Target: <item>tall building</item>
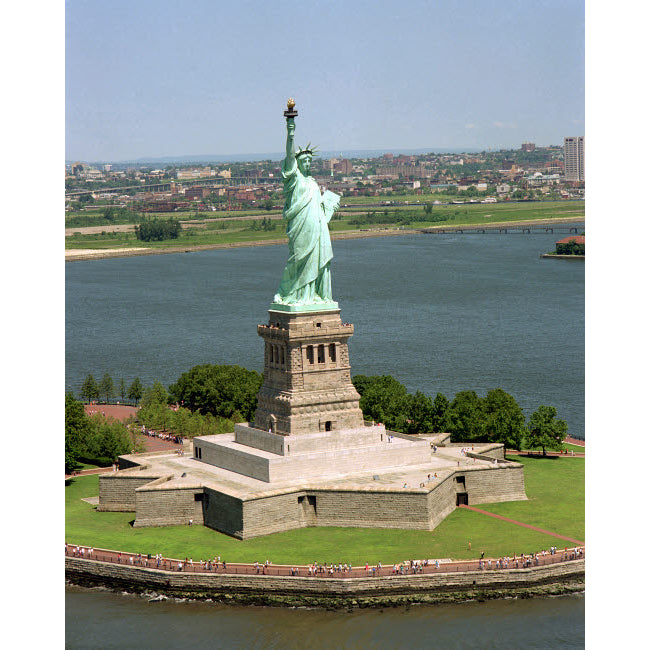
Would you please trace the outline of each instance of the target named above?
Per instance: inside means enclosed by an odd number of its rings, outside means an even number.
[[[352,170],[352,165],[349,159],[343,159],[333,164],[333,172],[341,174],[350,174]]]
[[[565,177],[567,181],[585,182],[584,136],[578,136],[576,137],[564,137],[564,159]]]
[[[536,145],[530,142],[526,142],[521,145],[521,150],[525,152],[531,152],[535,151]]]

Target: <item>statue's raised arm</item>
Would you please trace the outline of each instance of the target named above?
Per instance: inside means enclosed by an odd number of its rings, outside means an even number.
[[[298,113],[295,109],[295,101],[291,97],[287,103],[287,109],[284,113],[286,120],[287,129],[286,152],[286,157],[287,165],[289,167],[295,157],[294,137],[295,129],[295,122],[294,120]]]
[[[287,104],[288,110],[284,112],[287,127],[286,156],[282,166],[283,190],[285,197],[283,215],[287,222],[287,234],[290,255],[284,270],[279,290],[274,299],[274,308],[295,311],[330,309],[338,309],[338,304],[332,300],[330,266],[333,255],[327,222],[331,215],[326,213],[320,189],[311,174],[311,162],[315,151],[310,144],[296,151],[294,141],[296,111],[294,102],[291,98]]]
[[[294,136],[295,130],[295,123],[293,117],[289,117],[286,119],[287,127],[286,152],[286,156],[287,166],[291,164],[295,158]]]

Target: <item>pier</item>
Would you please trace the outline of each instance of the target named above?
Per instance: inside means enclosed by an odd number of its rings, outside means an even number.
[[[446,226],[422,228],[416,231],[425,234],[439,234],[462,233],[474,234],[478,233],[483,234],[489,233],[504,234],[513,234],[517,233],[526,234],[538,234],[559,233],[578,234],[580,227],[577,225],[567,224],[559,225],[561,224],[550,225],[546,224],[534,225],[508,225],[501,224],[497,225],[491,225],[479,226],[475,225],[459,226]],[[580,228],[584,229],[584,225]]]

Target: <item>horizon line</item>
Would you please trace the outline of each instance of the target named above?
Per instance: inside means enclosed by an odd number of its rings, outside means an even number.
[[[110,163],[119,164],[174,161],[179,162],[183,161],[188,162],[201,159],[205,162],[212,160],[222,162],[236,162],[270,160],[283,160],[285,152],[250,152],[252,153],[206,154],[191,154],[147,156],[142,156],[135,158],[125,158],[120,160],[104,158],[65,158],[66,163],[79,161],[84,162]],[[350,153],[390,153],[394,152],[433,153],[439,154],[450,153],[456,154],[463,153],[475,153],[517,150],[521,145],[507,147],[499,145],[494,147],[431,147],[373,148],[341,149],[322,150],[320,157],[328,157]],[[535,145],[539,148],[562,147],[562,144],[551,144],[549,145]]]

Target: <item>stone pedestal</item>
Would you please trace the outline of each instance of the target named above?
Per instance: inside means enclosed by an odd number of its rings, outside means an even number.
[[[254,428],[280,435],[295,435],[363,428],[363,416],[359,406],[359,396],[351,382],[350,365],[347,341],[354,331],[352,324],[341,322],[339,309],[303,312],[292,312],[270,309],[268,325],[258,325],[258,334],[265,340],[263,384],[258,396],[258,408],[255,414]]]

